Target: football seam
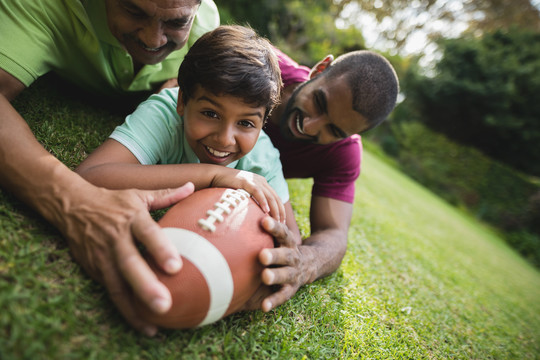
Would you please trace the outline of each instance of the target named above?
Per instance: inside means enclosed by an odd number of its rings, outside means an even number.
[[[207,218],[198,220],[198,225],[206,231],[215,232],[216,228],[214,224],[217,220],[220,223],[224,221],[224,214],[230,214],[232,210],[233,210],[241,204],[249,200],[250,196],[251,195],[242,189],[233,190],[235,189],[226,189],[222,195],[219,201],[214,204],[214,209],[211,209],[206,212]]]

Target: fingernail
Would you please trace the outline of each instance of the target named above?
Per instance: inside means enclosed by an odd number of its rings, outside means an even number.
[[[171,305],[171,301],[167,299],[163,298],[157,298],[152,301],[151,305],[151,309],[155,312],[160,314],[164,313],[169,310],[169,309]]]
[[[263,304],[263,311],[266,312],[270,311],[272,308],[272,304],[269,300],[265,300]]]
[[[266,281],[267,279],[267,285],[272,285],[275,278],[274,273],[271,271],[267,271],[266,277],[267,275]]]
[[[151,337],[155,336],[157,332],[157,328],[153,326],[147,326],[142,330],[145,335],[149,337]]]
[[[165,262],[164,267],[165,270],[170,273],[174,273],[180,270],[182,264],[181,263],[178,259],[174,258],[170,258],[172,259],[169,259]]]

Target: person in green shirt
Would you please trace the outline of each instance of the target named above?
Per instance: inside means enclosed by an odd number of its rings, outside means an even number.
[[[216,5],[210,0],[23,0],[21,1],[0,1],[0,187],[24,201],[60,231],[68,241],[72,255],[90,276],[104,284],[112,300],[133,327],[149,335],[155,334],[157,329],[154,325],[141,321],[134,312],[130,299],[133,293],[158,313],[167,311],[171,305],[171,298],[168,290],[144,264],[135,242],[143,243],[166,272],[175,273],[182,267],[180,258],[147,210],[168,207],[193,192],[193,184],[189,183],[179,188],[149,191],[137,190],[113,191],[94,186],[72,171],[47,151],[36,139],[27,124],[10,102],[36,79],[49,72],[54,72],[89,90],[105,95],[151,91],[172,80],[174,84],[179,65],[188,49],[202,34],[220,25]]]

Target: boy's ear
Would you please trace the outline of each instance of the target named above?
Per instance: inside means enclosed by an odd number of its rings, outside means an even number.
[[[183,100],[183,93],[181,89],[180,88],[178,92],[177,105],[177,109],[176,109],[179,116],[183,116],[184,114],[184,110],[185,106]]]
[[[323,71],[331,64],[334,59],[333,55],[329,54],[331,55],[327,55],[324,59],[320,61],[314,66],[313,67],[310,72],[309,77],[311,79],[317,76]]]

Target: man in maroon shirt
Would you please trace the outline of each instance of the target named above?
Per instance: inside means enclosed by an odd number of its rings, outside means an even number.
[[[277,49],[284,86],[280,105],[273,112],[265,130],[280,152],[285,178],[314,178],[310,211],[311,235],[302,241],[283,225],[267,217],[262,224],[280,243],[279,248],[262,250],[259,257],[262,263],[268,266],[263,272],[262,278],[265,285],[278,285],[281,289],[269,295],[269,289],[259,294],[247,307],[261,307],[266,312],[290,299],[301,286],[333,273],[339,266],[347,248],[347,235],[351,219],[354,197],[354,184],[360,173],[361,154],[362,148],[359,134],[376,126],[388,116],[395,106],[399,85],[394,69],[384,57],[369,51],[355,51],[339,57],[334,61],[331,55],[320,62],[312,69],[299,65]]]

